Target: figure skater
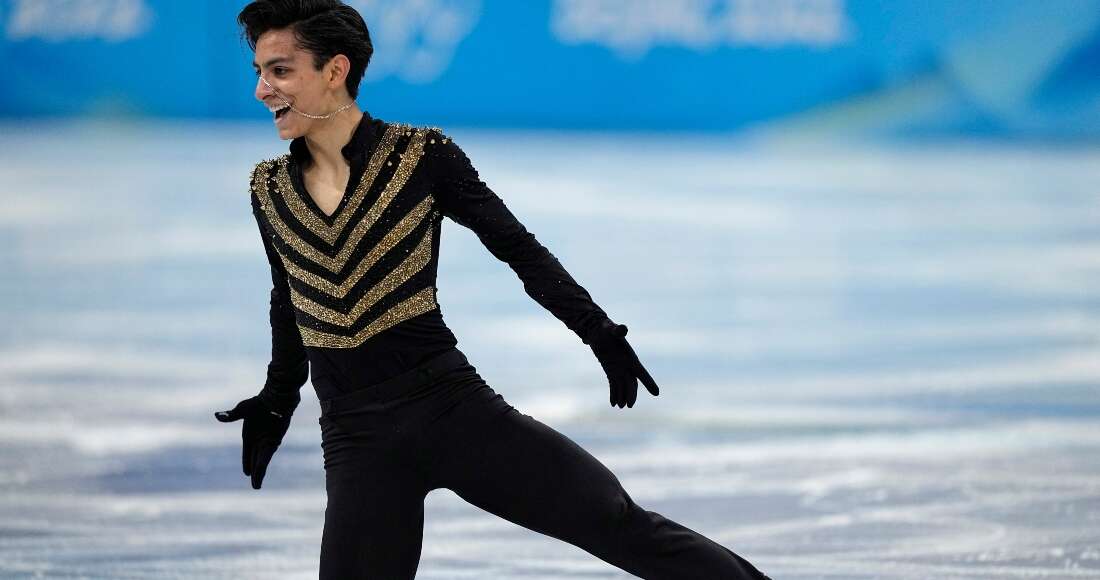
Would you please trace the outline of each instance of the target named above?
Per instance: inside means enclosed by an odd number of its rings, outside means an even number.
[[[320,553],[320,580],[414,579],[421,553],[425,495],[445,487],[472,504],[513,523],[572,544],[625,571],[646,579],[761,579],[767,577],[731,550],[634,502],[611,471],[571,439],[511,406],[482,379],[461,351],[441,315],[435,289],[442,219],[446,217],[472,230],[493,255],[513,268],[530,296],[573,331],[591,349],[608,377],[610,405],[622,409],[635,405],[639,380],[654,397],[660,390],[626,340],[627,326],[615,323],[483,181],[461,148],[441,129],[383,121],[356,107],[359,86],[373,51],[366,23],[356,10],[336,0],[256,0],[239,12],[238,23],[255,54],[256,98],[271,111],[280,139],[290,140],[289,153],[258,163],[251,174],[251,205],[271,269],[270,318],[273,351],[262,391],[215,416],[224,423],[243,419],[242,468],[259,490],[270,460],[287,431],[304,383],[311,378],[322,408],[321,427],[327,501]]]

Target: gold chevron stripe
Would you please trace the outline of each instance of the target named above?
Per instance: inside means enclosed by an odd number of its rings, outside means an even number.
[[[427,196],[393,227],[360,261],[348,277],[337,285],[302,268],[288,259],[279,252],[289,274],[307,284],[338,299],[342,299],[379,260],[417,227],[432,208],[433,200]]]
[[[320,320],[337,326],[350,327],[371,307],[384,297],[425,267],[431,259],[433,229],[428,229],[416,247],[406,259],[366,292],[347,314],[328,308],[309,299],[291,287],[291,296],[294,306]]]
[[[328,256],[301,238],[283,222],[271,201],[271,195],[265,178],[259,175],[253,184],[269,222],[277,233],[302,256],[334,273],[339,272],[347,262],[358,243],[403,187],[422,157],[426,131],[418,130],[414,134],[411,143],[403,154],[397,170],[376,202],[355,226],[346,242],[335,257]],[[265,163],[276,164],[286,164],[289,154]]]
[[[308,207],[304,199],[304,193],[293,187],[288,170],[288,163],[281,163],[277,169],[276,180],[285,200],[293,215],[316,235],[332,246],[368,192],[378,175],[384,163],[393,151],[401,133],[406,130],[407,126],[390,123],[376,148],[361,179],[346,206],[342,208],[334,223],[330,226]]]
[[[436,308],[435,291],[434,286],[428,286],[407,299],[393,306],[353,336],[341,336],[317,331],[310,328],[298,325],[305,346],[332,348],[353,348],[359,346],[368,338],[403,321]]]

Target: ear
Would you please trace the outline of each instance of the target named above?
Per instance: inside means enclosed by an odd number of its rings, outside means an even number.
[[[350,70],[350,61],[344,54],[338,54],[331,58],[326,66],[325,71],[326,81],[332,90],[345,86],[346,79]]]

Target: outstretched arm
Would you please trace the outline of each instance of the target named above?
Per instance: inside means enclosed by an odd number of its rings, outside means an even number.
[[[263,221],[255,194],[252,194],[253,211],[261,236],[271,271],[272,284],[269,314],[272,341],[271,358],[267,368],[267,377],[260,397],[270,409],[282,415],[290,415],[301,401],[300,390],[308,379],[308,359],[299,329],[296,324],[293,307],[291,303],[287,271],[275,249]]]
[[[292,414],[300,402],[300,388],[308,378],[308,359],[293,313],[286,271],[270,240],[262,219],[254,192],[252,198],[253,212],[258,225],[271,270],[273,286],[270,296],[270,318],[272,337],[272,353],[264,386],[260,393],[239,402],[233,409],[214,413],[217,420],[226,423],[242,420],[242,468],[244,475],[250,476],[253,489],[260,489],[269,463],[289,428]]]
[[[508,264],[523,282],[526,293],[561,321],[587,344],[608,316],[593,300],[590,295],[564,268],[556,257],[536,239],[512,213],[501,199],[482,181],[466,155],[450,138],[433,130],[425,147],[432,167],[432,194],[443,214],[474,232],[489,251],[498,259]]]
[[[611,321],[607,315],[592,299],[588,292],[572,278],[553,254],[536,239],[509,210],[504,203],[480,178],[468,157],[448,136],[433,130],[429,135],[426,151],[430,159],[432,194],[444,215],[473,231],[494,256],[508,264],[521,279],[528,294],[561,321],[591,347],[609,379],[611,406],[632,407],[636,399],[639,378],[654,396],[660,391],[625,338],[627,327]]]

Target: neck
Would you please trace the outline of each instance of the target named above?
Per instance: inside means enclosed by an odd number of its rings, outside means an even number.
[[[363,112],[356,107],[352,107],[330,119],[322,121],[318,127],[305,136],[305,141],[311,155],[313,162],[324,167],[338,167],[347,163],[342,154],[342,149],[350,140],[363,116]]]

